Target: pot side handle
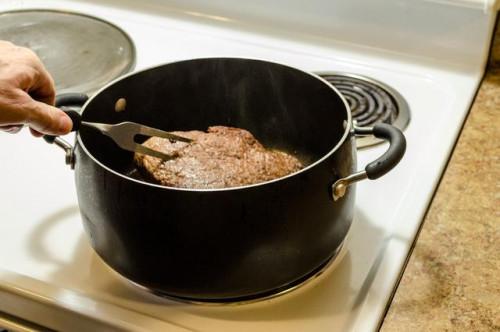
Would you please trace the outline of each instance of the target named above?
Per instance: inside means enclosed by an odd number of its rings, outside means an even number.
[[[68,93],[64,94],[56,95],[55,106],[61,108],[71,119],[73,123],[73,127],[71,131],[76,131],[81,121],[81,117],[79,113],[75,111],[67,109],[69,106],[81,108],[89,98],[86,94],[76,93]],[[73,146],[65,140],[58,136],[44,135],[43,138],[46,142],[50,144],[54,144],[61,148],[65,151],[65,158],[66,164],[70,165],[72,169],[74,165]]]
[[[401,130],[391,125],[383,123],[379,123],[372,127],[358,127],[354,124],[354,134],[358,136],[363,136],[374,135],[374,136],[388,141],[390,145],[386,152],[376,160],[368,164],[363,171],[358,172],[337,180],[332,186],[332,198],[336,201],[345,195],[348,186],[356,182],[366,179],[374,180],[384,175],[396,166],[402,158],[406,150],[406,140]]]

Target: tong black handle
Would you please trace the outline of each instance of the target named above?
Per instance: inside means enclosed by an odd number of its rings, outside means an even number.
[[[73,125],[71,131],[78,131],[80,128],[82,120],[81,119],[81,115],[76,111],[69,109],[65,107],[61,107],[61,110],[67,115],[71,118]]]

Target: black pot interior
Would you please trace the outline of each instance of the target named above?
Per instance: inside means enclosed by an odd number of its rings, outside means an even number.
[[[334,148],[345,131],[343,124],[347,117],[346,107],[339,95],[320,79],[293,68],[265,61],[233,58],[210,58],[190,60],[168,64],[139,72],[119,80],[96,95],[86,106],[83,113],[83,120],[106,123],[118,123],[124,121],[132,121],[169,131],[180,130],[206,130],[209,126],[222,125],[248,129],[264,146],[281,149],[296,155],[308,164],[318,160]],[[109,138],[90,129],[81,128],[80,134],[83,144],[94,158],[115,171],[128,175],[134,170],[133,153],[120,149]],[[115,103],[120,98],[126,98],[126,109],[121,112],[115,112]]]

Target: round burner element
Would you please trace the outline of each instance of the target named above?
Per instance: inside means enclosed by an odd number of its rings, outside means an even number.
[[[322,72],[316,73],[338,89],[350,106],[352,116],[359,127],[369,127],[379,123],[386,123],[391,124],[402,130],[406,128],[410,119],[409,108],[406,102],[398,92],[383,83],[370,78],[357,75],[340,73],[329,73]],[[357,138],[357,147],[365,147],[380,143],[382,140],[370,136]]]
[[[82,14],[63,11],[41,10],[19,10],[0,13],[0,40],[6,40],[18,45],[32,49],[40,58],[55,80],[57,93],[73,92],[86,93],[92,93],[110,81],[133,69],[135,58],[135,48],[129,36],[123,31],[114,25],[98,18]]]

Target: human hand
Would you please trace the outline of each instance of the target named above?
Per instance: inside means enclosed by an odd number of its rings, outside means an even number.
[[[55,96],[55,89],[53,80],[35,53],[26,48],[16,46],[12,43],[0,40],[0,130],[15,133],[21,129],[24,124],[28,125],[33,135],[38,136],[44,134],[59,135],[68,133],[72,127],[71,119],[63,112],[54,106]]]

